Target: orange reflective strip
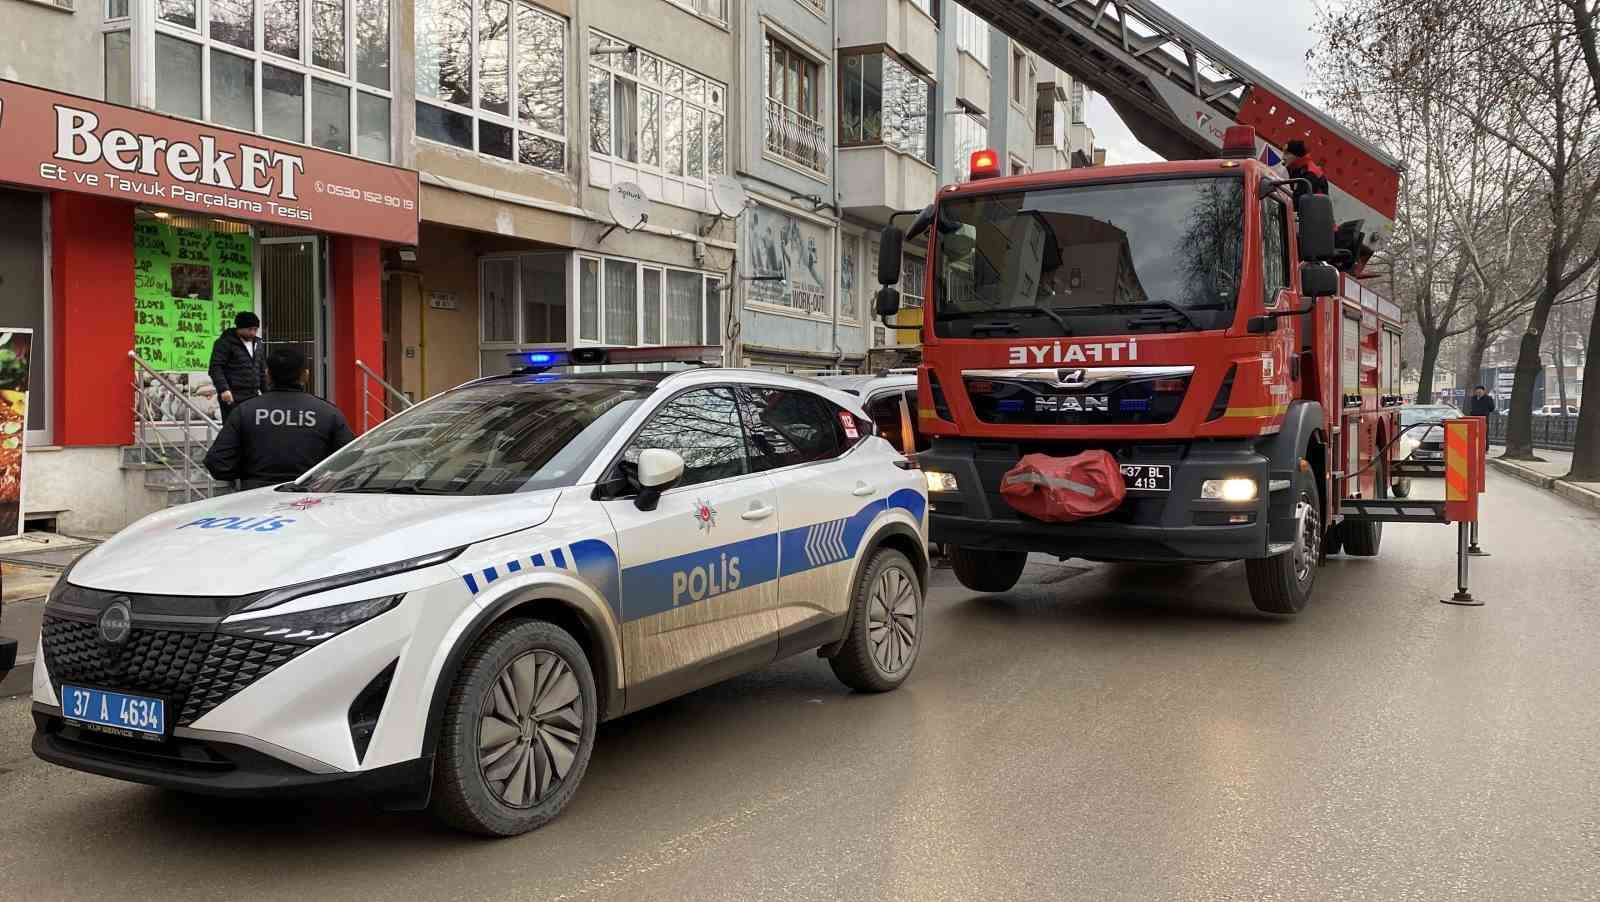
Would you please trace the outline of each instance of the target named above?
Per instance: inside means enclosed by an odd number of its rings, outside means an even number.
[[[1464,422],[1446,422],[1445,427],[1445,450],[1447,501],[1465,501],[1469,498],[1468,488],[1470,481],[1471,458],[1469,457],[1470,435],[1469,425]]]

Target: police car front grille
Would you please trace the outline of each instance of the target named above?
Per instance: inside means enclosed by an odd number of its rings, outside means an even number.
[[[308,647],[206,632],[134,628],[126,644],[111,647],[100,641],[97,623],[46,616],[42,627],[43,651],[49,672],[58,689],[64,682],[163,697],[178,714],[176,725],[189,725],[237,693],[305,651]]]

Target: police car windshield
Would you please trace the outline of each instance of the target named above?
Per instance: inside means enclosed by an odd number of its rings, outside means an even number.
[[[573,484],[599,449],[643,399],[651,393],[651,387],[629,382],[556,380],[518,383],[499,382],[462,388],[425,402],[345,448],[286,488],[293,491],[471,496],[524,492]]]
[[[1224,328],[1231,323],[1239,292],[1244,236],[1244,185],[1237,173],[1222,176],[1117,182],[957,197],[939,205],[934,325],[937,336],[958,338],[1091,336],[1143,330],[1186,331]]]

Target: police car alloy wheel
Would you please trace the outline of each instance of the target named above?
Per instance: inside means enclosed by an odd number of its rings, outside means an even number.
[[[592,751],[596,726],[596,688],[587,658],[574,639],[558,626],[540,621],[512,621],[497,626],[475,646],[450,693],[435,770],[434,810],[441,819],[463,830],[498,836],[517,835],[540,827],[560,813],[572,797],[583,777]]]
[[[861,573],[856,583],[849,632],[843,645],[829,660],[836,676],[849,687],[864,692],[883,692],[897,688],[910,675],[923,641],[922,617],[923,595],[915,570],[904,554],[891,548],[878,552]]]

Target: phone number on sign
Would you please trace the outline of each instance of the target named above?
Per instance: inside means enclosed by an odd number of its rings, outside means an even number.
[[[314,187],[316,192],[332,196],[361,201],[390,208],[410,211],[415,209],[415,201],[409,199],[339,184],[316,181]]]

